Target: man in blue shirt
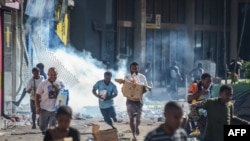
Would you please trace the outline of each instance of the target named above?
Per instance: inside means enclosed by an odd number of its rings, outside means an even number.
[[[104,121],[108,124],[113,128],[115,128],[111,119],[112,118],[114,122],[117,122],[116,113],[115,111],[113,98],[117,96],[118,93],[117,88],[115,84],[111,82],[112,73],[110,72],[105,72],[104,75],[104,79],[102,80],[97,81],[95,85],[94,84],[93,89],[92,91],[94,95],[98,98],[99,98],[99,104],[100,110],[104,118]]]
[[[47,75],[44,71],[44,67],[45,67],[43,63],[39,63],[35,66],[38,67],[40,70],[40,74],[45,78],[43,79],[47,79],[48,76]]]

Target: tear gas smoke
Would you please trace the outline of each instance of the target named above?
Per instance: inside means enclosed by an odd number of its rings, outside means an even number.
[[[43,62],[45,65],[45,71],[53,64],[57,68],[57,63],[52,63],[55,60],[48,60],[52,57],[48,57],[46,61],[46,59],[40,59],[35,56],[45,56],[49,54],[46,51],[52,53],[63,67],[75,76],[79,81],[79,83],[69,89],[70,98],[69,99],[69,104],[75,111],[79,111],[83,106],[98,106],[98,99],[92,93],[92,88],[95,83],[99,80],[104,79],[105,66],[99,61],[93,58],[90,53],[86,51],[82,52],[79,52],[74,49],[74,47],[68,46],[64,46],[59,39],[54,30],[54,26],[55,18],[52,16],[54,12],[55,6],[55,2],[51,0],[49,4],[45,1],[36,0],[32,2],[28,2],[26,8],[25,13],[28,17],[26,25],[26,34],[29,34],[32,39],[33,39],[32,43],[35,51],[34,63]],[[118,71],[113,70],[109,70],[113,73],[112,81],[116,84],[118,91],[118,96],[114,100],[115,106],[116,106],[124,110],[125,106],[125,99],[122,95],[121,91],[121,85],[115,82],[113,78],[123,78],[126,73],[126,60],[120,60],[119,65],[120,65]],[[33,40],[39,36],[40,43]],[[41,44],[43,44],[45,51],[42,51],[41,50]],[[70,85],[68,81],[64,81],[65,85]],[[52,45],[49,43],[53,43],[53,50],[50,49]],[[46,7],[47,3],[51,6]],[[60,73],[57,78],[60,79]],[[47,64],[45,62],[52,62]]]
[[[99,80],[104,79],[104,72],[107,71],[103,65],[97,60],[93,58],[92,57],[88,52],[79,53],[77,54],[73,52],[69,52],[69,49],[61,48],[55,52],[55,56],[59,59],[64,67],[68,69],[71,73],[75,75],[79,81],[79,83],[71,89],[69,90],[70,92],[70,98],[69,105],[73,108],[79,110],[81,107],[86,106],[97,106],[98,104],[98,98],[95,97],[92,93],[92,89],[94,84]],[[115,83],[119,92],[117,97],[114,100],[115,105],[120,108],[123,109],[125,108],[125,99],[122,94],[120,90],[121,90],[121,85],[114,81],[114,78],[123,78],[126,73],[124,72],[126,71],[125,66],[126,62],[125,60],[120,62],[120,66],[118,71],[113,70],[109,70],[113,74],[112,78],[112,82]]]

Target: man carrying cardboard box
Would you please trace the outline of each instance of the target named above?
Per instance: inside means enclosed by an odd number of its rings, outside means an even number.
[[[137,100],[132,100],[128,98],[127,99],[126,104],[127,108],[127,112],[129,116],[130,122],[130,127],[134,137],[135,139],[135,135],[139,135],[140,133],[139,128],[141,116],[142,108],[143,104],[142,97],[141,95],[141,98]],[[148,84],[146,78],[143,74],[139,73],[139,66],[137,62],[132,62],[130,65],[130,73],[126,75],[124,79],[125,81],[130,83],[137,84],[144,86],[148,86]]]

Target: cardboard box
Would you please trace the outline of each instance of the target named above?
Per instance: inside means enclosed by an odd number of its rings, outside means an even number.
[[[92,134],[93,136],[95,141],[119,141],[118,137],[118,133],[117,129],[111,129],[103,130],[99,130],[100,126],[98,125],[93,125],[92,130]]]
[[[131,100],[136,101],[140,101],[142,98],[143,92],[144,94],[145,86],[137,84],[130,83],[125,81],[122,87],[122,92],[124,96]]]
[[[71,137],[66,137],[62,139],[52,140],[55,141],[73,141],[73,138]]]

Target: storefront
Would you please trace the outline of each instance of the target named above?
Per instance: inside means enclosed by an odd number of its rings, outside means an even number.
[[[6,115],[12,114],[14,109],[13,110],[12,101],[15,94],[16,94],[17,86],[20,82],[19,76],[20,72],[19,69],[20,63],[16,63],[20,60],[21,49],[19,37],[17,37],[19,32],[20,32],[20,28],[17,28],[20,21],[18,20],[20,8],[20,6],[19,2],[9,1],[7,2],[9,3],[1,3],[0,14],[0,69],[0,98],[1,102],[0,107],[0,111],[1,115],[5,116]]]

